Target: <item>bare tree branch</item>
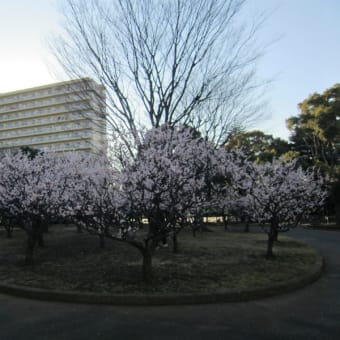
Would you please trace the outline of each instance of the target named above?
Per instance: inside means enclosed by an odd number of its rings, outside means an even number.
[[[52,41],[53,52],[67,74],[72,77],[90,77],[106,86],[107,121],[113,134],[125,144],[130,153],[141,143],[141,131],[146,128],[157,127],[165,123],[172,125],[180,123],[189,124],[211,139],[217,144],[223,143],[232,129],[253,119],[258,118],[256,101],[252,95],[257,90],[259,85],[255,76],[255,65],[260,55],[257,51],[255,38],[262,23],[260,19],[254,26],[243,25],[239,18],[246,0],[118,0],[110,1],[90,0],[85,2],[78,0],[65,0],[66,4],[63,12],[65,18],[64,33]]]

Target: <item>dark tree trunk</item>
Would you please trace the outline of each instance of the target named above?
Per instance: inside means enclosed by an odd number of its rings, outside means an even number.
[[[207,216],[201,216],[200,219],[199,223],[200,227],[200,232],[202,232],[206,231],[209,225],[208,219]]]
[[[193,237],[196,237],[196,227],[192,227]]]
[[[268,233],[268,237],[267,250],[266,258],[269,259],[273,259],[274,257],[273,250],[274,238],[272,234],[270,233]]]
[[[100,234],[102,235],[99,235],[99,244],[101,249],[104,249],[105,247],[105,239],[104,235]]]
[[[249,222],[248,220],[245,224],[244,232],[248,233],[249,231]]]
[[[195,232],[200,231],[198,232],[202,232],[203,226],[203,217],[199,216],[195,216],[194,219]]]
[[[7,238],[12,238],[13,234],[13,230],[10,226],[9,228],[6,228],[6,234]]]
[[[172,237],[173,243],[173,253],[178,253],[179,251],[178,241],[177,234],[178,233],[174,232]]]
[[[152,264],[152,253],[149,248],[145,248],[142,252],[143,259],[142,270],[143,281],[146,283],[150,283],[151,282],[153,277]]]
[[[275,240],[275,236],[277,232],[277,225],[274,221],[273,223],[272,221],[270,229],[268,233],[267,253],[266,256],[267,259],[273,259],[275,256],[273,252],[273,247]]]
[[[228,229],[228,219],[226,215],[224,214],[222,214],[223,222],[224,226],[224,230],[227,231]]]
[[[34,261],[33,257],[34,253],[34,249],[36,244],[37,239],[36,235],[32,232],[28,233],[28,234],[26,250],[25,265],[33,265]]]
[[[44,233],[48,233],[49,231],[49,224],[47,223],[45,223],[43,227],[43,231]]]
[[[45,245],[43,236],[43,232],[41,231],[40,230],[37,236],[38,246],[40,247],[44,247]]]
[[[47,228],[47,223],[45,223],[42,221],[37,221],[35,225],[34,232],[33,232],[39,247],[44,247],[45,245],[44,241],[43,234]]]
[[[196,222],[198,221],[194,220],[191,225],[192,233],[193,233],[193,237],[196,237],[197,235],[197,233],[200,227],[199,226]]]
[[[340,226],[340,202],[337,202],[335,205],[336,211],[335,216],[336,220],[336,224],[339,228]]]
[[[142,218],[139,218],[138,221],[138,228],[142,230],[144,229],[144,226]]]
[[[275,228],[274,233],[274,237],[273,235],[274,239],[275,242],[278,241],[278,235],[279,233],[277,228]]]

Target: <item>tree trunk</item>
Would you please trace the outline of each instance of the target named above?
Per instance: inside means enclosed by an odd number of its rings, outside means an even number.
[[[178,241],[177,234],[178,233],[174,232],[172,237],[173,243],[173,253],[177,253],[179,252]]]
[[[196,237],[196,231],[197,231],[195,226],[193,227],[192,228],[193,237]]]
[[[274,237],[273,235],[274,239],[275,242],[278,241],[278,233],[279,233],[277,228],[275,228],[274,233]]]
[[[335,216],[336,220],[336,224],[339,228],[340,226],[340,204],[338,201],[335,206],[336,210]]]
[[[145,248],[142,253],[143,259],[142,269],[143,281],[146,283],[150,283],[152,280],[153,275],[152,268],[152,254],[150,250],[151,249]]]
[[[245,224],[245,227],[244,232],[248,233],[249,231],[249,222],[248,220]]]
[[[33,233],[34,233],[34,237],[35,237],[39,247],[44,247],[45,245],[43,235],[44,231],[45,232],[47,225],[45,222],[41,221],[37,221],[35,225]]]
[[[43,236],[43,232],[41,231],[40,230],[37,236],[38,246],[40,247],[44,247],[45,245]]]
[[[43,227],[43,231],[44,233],[48,233],[49,231],[49,224],[48,223],[44,223]]]
[[[197,215],[197,216],[194,217],[194,225],[196,230],[194,231],[198,232],[196,231],[202,232],[203,226],[203,217]]]
[[[273,250],[272,250],[274,242],[274,239],[270,232],[268,235],[267,251],[266,258],[269,259],[273,259],[274,257]]]
[[[99,235],[99,240],[100,248],[103,249],[105,248],[105,239],[104,235],[100,234],[102,235]]]
[[[6,228],[6,234],[7,238],[12,238],[13,229],[10,227],[8,228]]]
[[[34,249],[36,244],[37,238],[34,233],[28,233],[27,243],[26,250],[25,265],[33,265],[34,261],[33,259]]]
[[[222,214],[223,222],[224,226],[224,230],[227,231],[228,229],[228,219],[226,215],[224,214]]]
[[[267,253],[266,256],[267,259],[272,259],[275,257],[273,251],[273,247],[275,240],[275,236],[277,232],[277,225],[274,223],[272,223],[270,229],[270,230],[268,233]]]
[[[144,228],[143,220],[144,219],[140,218],[138,220],[138,228],[141,230],[145,229]]]

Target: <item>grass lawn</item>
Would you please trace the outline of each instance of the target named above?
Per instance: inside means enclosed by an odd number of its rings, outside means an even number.
[[[212,232],[199,233],[194,238],[189,230],[179,234],[180,253],[173,255],[171,247],[157,250],[154,256],[153,263],[155,278],[151,285],[145,285],[141,280],[141,257],[139,252],[131,246],[106,239],[106,249],[99,249],[99,238],[84,233],[78,234],[75,227],[54,225],[45,236],[46,247],[36,249],[34,267],[23,267],[26,236],[21,230],[14,230],[13,239],[7,239],[2,229],[0,235],[0,281],[21,285],[48,289],[90,291],[101,293],[173,293],[206,292],[234,288],[240,289],[258,287],[294,278],[306,272],[315,262],[317,255],[314,250],[303,243],[282,235],[279,236],[279,242],[274,245],[275,260],[267,261],[264,256],[266,249],[266,234],[252,232],[248,233],[224,231],[222,227],[211,227]]]

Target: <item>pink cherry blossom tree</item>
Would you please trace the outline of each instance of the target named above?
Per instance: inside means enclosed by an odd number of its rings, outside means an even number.
[[[267,258],[274,258],[273,245],[279,232],[286,231],[295,226],[304,218],[323,205],[326,195],[324,188],[324,180],[315,169],[304,170],[296,165],[296,160],[291,160],[287,161],[281,158],[269,163],[263,163],[259,164],[248,162],[243,169],[243,175],[241,172],[235,173],[235,178],[238,182],[240,191],[245,193],[242,200],[244,206],[252,220],[264,223],[269,222],[269,228],[265,229],[268,235],[267,252]],[[242,177],[242,181],[238,180]]]
[[[214,167],[215,148],[212,144],[201,138],[193,129],[184,126],[172,127],[164,125],[158,128],[154,128],[147,133],[142,147],[135,162],[126,174],[125,190],[130,194],[133,202],[137,202],[142,215],[148,219],[149,225],[147,237],[149,241],[149,246],[145,248],[150,262],[152,254],[161,239],[171,235],[174,247],[174,252],[178,251],[177,235],[183,227],[193,208],[202,207],[204,202],[210,199],[209,183]]]
[[[13,230],[15,225],[15,221],[13,220],[12,216],[7,213],[7,209],[0,207],[0,226],[2,226],[5,230],[7,238],[12,238]]]
[[[224,148],[216,149],[213,144],[199,136],[196,131],[188,127],[163,125],[147,132],[134,160],[122,169],[117,170],[112,162],[102,156],[75,153],[38,155],[32,158],[20,152],[3,154],[0,164],[0,210],[2,222],[11,226],[15,225],[25,230],[28,236],[26,256],[26,263],[32,263],[34,247],[42,234],[43,226],[55,218],[62,218],[70,221],[92,234],[97,235],[103,244],[105,238],[127,243],[140,251],[142,258],[143,279],[148,282],[152,276],[152,258],[157,247],[164,237],[172,236],[175,252],[178,246],[177,236],[188,220],[201,215],[207,209],[222,209],[225,215],[240,205],[252,219],[261,222],[269,222],[267,256],[273,257],[272,251],[275,235],[290,225],[294,225],[323,203],[325,196],[322,178],[313,170],[305,171],[297,167],[295,161],[276,160],[272,163],[258,164],[249,162],[240,154],[227,152]],[[143,218],[148,219],[148,225],[141,228]]]
[[[229,217],[234,216],[240,207],[240,200],[242,196],[239,191],[240,183],[238,183],[244,179],[239,175],[243,173],[243,168],[245,160],[245,156],[241,150],[228,151],[225,147],[220,147],[216,152],[215,161],[216,167],[211,179],[212,189],[212,194],[211,199],[208,205],[210,210],[215,212],[218,216],[222,216],[225,230],[228,230],[228,221]]]
[[[99,237],[100,241],[100,246],[104,248],[104,243],[105,237],[111,235],[114,229],[120,229],[120,220],[123,214],[119,210],[125,204],[124,197],[119,189],[120,181],[119,173],[115,171],[105,156],[91,155],[68,154],[64,156],[67,166],[62,166],[65,171],[63,178],[65,191],[62,197],[62,210],[60,210],[62,217],[77,225],[79,228]]]
[[[119,172],[113,169],[113,165],[106,161],[88,158],[82,162],[81,166],[71,166],[75,174],[69,174],[66,182],[70,181],[68,200],[62,205],[70,208],[68,214],[76,224],[80,224],[83,228],[96,235],[103,235],[114,240],[127,243],[137,248],[141,253],[143,260],[143,279],[149,281],[152,275],[152,258],[157,245],[166,237],[172,236],[175,252],[178,248],[177,237],[178,233],[184,226],[187,219],[192,213],[193,208],[202,207],[211,197],[209,186],[212,175],[218,166],[215,157],[216,150],[212,144],[203,139],[192,129],[184,126],[174,127],[164,125],[147,132],[134,162]],[[140,228],[142,217],[149,221],[147,227]]]
[[[146,136],[143,146],[134,165],[129,169],[126,189],[131,192],[139,203],[144,216],[148,218],[151,234],[167,234],[170,230],[175,238],[180,229],[177,222],[185,219],[193,206],[199,206],[209,198],[209,182],[213,168],[213,162],[215,150],[213,145],[199,137],[193,129],[183,126],[173,128],[166,125],[159,128],[152,129]]]
[[[172,234],[176,250],[178,232],[183,226],[193,207],[200,207],[210,199],[209,184],[211,175],[217,166],[214,156],[215,150],[213,145],[199,137],[195,131],[184,126],[178,127],[162,126],[148,132],[135,160],[129,167],[120,171],[114,170],[113,164],[103,157],[70,153],[62,155],[58,154],[38,154],[33,158],[21,152],[5,154],[1,160],[0,169],[0,208],[2,219],[25,230],[28,236],[26,256],[26,263],[33,263],[33,251],[43,231],[43,227],[54,218],[68,219],[91,233],[99,236],[103,242],[104,237],[122,242],[126,242],[135,247],[141,252],[143,259],[143,275],[145,280],[149,280],[152,274],[152,256],[161,239]],[[140,222],[145,216],[148,220],[148,230],[140,230]]]
[[[32,158],[28,155],[20,151],[14,153],[8,152],[2,156],[0,164],[0,210],[3,222],[4,220],[9,228],[15,226],[25,230],[28,236],[27,243],[25,264],[33,264],[33,255],[34,249],[38,241],[42,242],[42,234],[45,227],[53,217],[58,216],[59,202],[60,196],[63,192],[60,187],[64,184],[58,180],[59,174],[58,164],[56,156],[52,154],[46,155],[39,154]]]

